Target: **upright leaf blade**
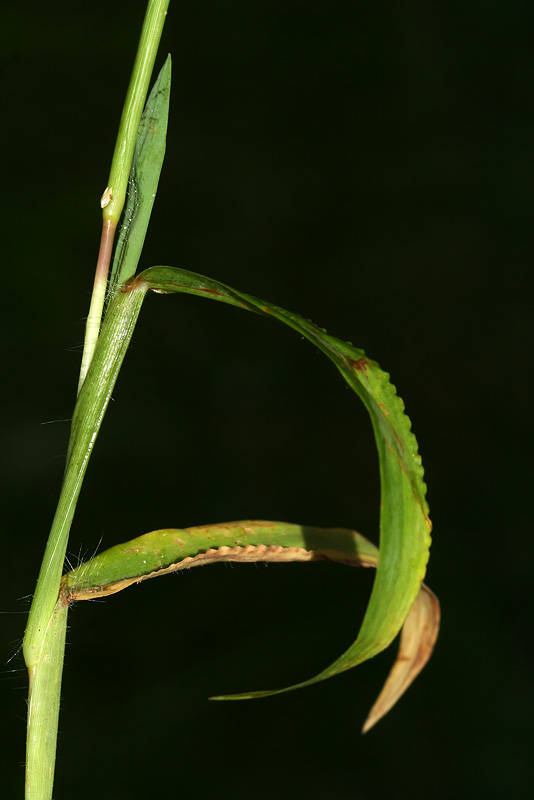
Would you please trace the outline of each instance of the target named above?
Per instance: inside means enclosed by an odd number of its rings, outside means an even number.
[[[136,271],[143,247],[157,189],[165,153],[171,86],[171,57],[169,54],[150,93],[143,112],[139,126],[128,184],[128,192],[113,261],[108,292],[108,296],[112,295],[116,286],[131,277]]]

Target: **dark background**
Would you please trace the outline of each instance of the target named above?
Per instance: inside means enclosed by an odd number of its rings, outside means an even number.
[[[306,690],[251,703],[211,704],[209,694],[282,686],[309,677],[336,658],[356,636],[373,575],[334,565],[219,566],[154,581],[98,603],[82,603],[70,613],[55,796],[97,797],[345,798],[448,798],[458,793],[483,798],[528,797],[532,788],[530,733],[532,728],[527,583],[531,570],[528,457],[532,443],[528,361],[534,201],[534,9],[532,2],[362,2],[277,0],[171,3],[158,68],[169,50],[173,56],[173,83],[167,156],[141,265],[172,264],[206,274],[307,316],[340,338],[351,340],[390,372],[414,425],[426,470],[434,537],[427,581],[440,597],[444,621],[432,663],[391,714],[364,738],[358,732],[394,657],[393,650],[353,671]],[[0,618],[3,797],[22,797],[26,680],[18,647],[60,485],[100,229],[100,206],[145,3],[3,3],[1,15],[2,185],[2,393]],[[86,479],[69,544],[71,561],[159,527],[176,527],[251,517],[355,528],[376,541],[379,501],[377,464],[371,428],[363,408],[327,360],[289,329],[197,297],[151,297],[147,299]]]

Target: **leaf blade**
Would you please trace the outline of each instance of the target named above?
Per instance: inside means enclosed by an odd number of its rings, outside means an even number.
[[[172,267],[152,267],[132,279],[132,286],[141,285],[159,293],[186,293],[218,300],[277,320],[296,330],[330,358],[348,384],[362,400],[370,415],[379,456],[381,487],[380,532],[380,559],[370,601],[356,642],[333,664],[314,678],[283,690],[261,693],[262,696],[305,686],[362,663],[387,647],[399,632],[419,592],[425,573],[429,554],[431,523],[429,519],[422,465],[416,441],[402,401],[385,372],[361,350],[346,342],[342,342],[300,316],[236,290],[212,279]]]
[[[429,661],[439,632],[440,620],[440,606],[436,595],[423,583],[420,591],[402,629],[398,653],[389,675],[363,726],[362,733],[366,733],[382,718],[389,712]]]
[[[73,601],[93,599],[114,594],[140,582],[180,570],[222,561],[246,562],[263,561],[276,562],[331,560],[354,566],[377,567],[379,550],[359,533],[343,529],[324,529],[278,522],[248,520],[182,529],[166,529],[155,531],[109,549],[64,576],[59,600],[65,605]],[[381,692],[366,720],[362,732],[366,732],[393,707],[428,662],[439,631],[439,602],[424,583],[403,626],[398,655]],[[253,698],[263,695],[257,692],[246,695],[225,695],[210,698],[216,700]]]
[[[84,600],[116,593],[133,584],[177,570],[207,563],[198,557],[215,550],[222,550],[217,560],[267,560],[262,548],[266,546],[292,551],[292,558],[286,558],[283,554],[277,559],[275,552],[270,560],[334,560],[353,565],[377,567],[379,550],[361,534],[344,529],[326,529],[281,522],[247,520],[181,529],[163,529],[151,532],[108,549],[63,576],[62,595],[65,602]],[[242,558],[234,557],[226,551],[238,548],[247,551]],[[293,558],[296,550],[311,554],[311,558]]]
[[[165,153],[170,99],[172,62],[169,54],[149,95],[139,125],[128,183],[128,190],[119,235],[115,249],[108,290],[108,298],[112,295],[118,285],[132,276],[136,272],[144,243],[157,190]]]

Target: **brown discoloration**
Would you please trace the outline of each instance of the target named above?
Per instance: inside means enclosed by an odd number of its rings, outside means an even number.
[[[141,280],[139,276],[133,276],[120,286],[120,293],[126,294],[134,290],[139,287],[143,286],[146,288],[148,288],[145,281]]]
[[[182,290],[185,292],[189,292],[193,289],[190,285],[184,284],[180,284],[173,281],[170,281],[162,284],[163,285],[167,285],[170,287],[169,291],[178,290]],[[207,294],[212,294],[216,296],[225,296],[224,293],[217,290],[205,287],[194,287],[194,291],[195,292]]]
[[[221,292],[214,289],[204,288],[202,287],[198,288],[197,286],[197,291],[208,294],[212,294],[218,296],[223,296],[225,295]]]
[[[404,444],[402,440],[394,428],[393,431],[393,432],[404,454],[405,452],[405,448]]]
[[[103,209],[110,203],[113,198],[113,192],[111,187],[107,187],[102,195],[100,202],[101,208]]]
[[[145,575],[134,576],[105,585],[89,587],[67,587],[66,575],[61,582],[60,598],[65,605],[75,601],[92,599],[117,593],[130,586],[152,578],[189,568],[225,561],[241,563],[250,563],[260,561],[268,563],[287,563],[297,561],[303,562],[329,560],[352,566],[377,567],[377,557],[352,556],[331,550],[314,551],[298,547],[286,547],[279,545],[250,545],[243,546],[211,548],[194,556],[188,556],[180,561]],[[136,550],[132,547],[130,553]]]
[[[398,655],[387,680],[364,725],[362,732],[367,732],[380,719],[386,714],[402,695],[427,663],[432,653],[438,635],[440,623],[440,608],[438,599],[424,583],[406,620],[402,630]]]
[[[135,583],[172,572],[220,561],[251,562],[261,561],[268,562],[315,561],[329,560],[351,566],[377,567],[377,554],[348,552],[325,546],[316,549],[280,544],[267,545],[260,542],[265,538],[269,538],[276,527],[278,537],[285,537],[282,524],[264,520],[244,520],[223,525],[208,525],[176,530],[160,531],[167,536],[171,535],[172,542],[184,547],[187,543],[187,534],[203,537],[204,542],[215,540],[215,530],[219,541],[227,537],[231,544],[211,547],[205,545],[206,549],[194,556],[177,557],[174,563],[158,568],[147,574],[139,574],[104,584],[98,582],[98,576],[93,573],[94,577],[80,575],[78,583],[67,586],[67,576],[64,577],[61,588],[61,596],[66,603],[114,594]],[[123,553],[145,554],[148,550],[141,539],[126,543]],[[248,540],[261,540],[258,544],[244,544]],[[152,546],[149,552],[157,554]]]
[[[387,408],[384,403],[378,401],[377,405],[378,407],[385,417],[387,417],[390,415],[390,411]]]
[[[284,562],[321,560],[326,557],[311,551],[302,548],[260,544],[234,547],[223,546],[216,549],[212,547],[205,552],[192,557],[188,557],[168,567],[157,570],[145,575],[133,577],[102,586],[86,588],[67,587],[65,577],[61,585],[60,598],[67,604],[74,601],[92,599],[114,594],[134,584],[169,573],[198,566],[224,561],[247,563],[258,561],[271,562]]]
[[[62,606],[62,607],[69,606],[72,602],[67,589],[66,588],[66,583],[65,578],[63,578],[60,585],[60,589],[58,597],[58,604]]]
[[[409,477],[407,469],[403,459],[399,454],[397,450],[393,448],[392,443],[386,436],[383,441],[387,450],[395,460],[398,466],[405,475]],[[395,431],[393,430],[395,436],[399,443],[401,449],[404,453],[405,449],[402,442]]]
[[[361,357],[356,360],[349,359],[349,363],[354,369],[367,375],[368,366],[368,362],[365,358]]]

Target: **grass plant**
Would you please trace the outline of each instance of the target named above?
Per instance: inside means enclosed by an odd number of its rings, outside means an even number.
[[[134,584],[169,572],[218,561],[304,561],[333,560],[350,566],[369,566],[377,569],[369,604],[356,641],[334,663],[310,679],[288,688],[223,696],[215,699],[243,699],[264,696],[306,686],[358,665],[388,647],[401,631],[399,654],[383,690],[363,726],[366,731],[391,708],[429,659],[439,628],[439,603],[423,582],[429,553],[431,528],[417,443],[402,402],[385,372],[361,350],[330,335],[306,319],[212,279],[176,267],[159,265],[137,272],[165,153],[171,82],[171,60],[169,55],[146,99],[169,0],[149,0],[109,177],[102,199],[102,237],[86,331],[76,404],[74,409],[63,484],[42,563],[24,637],[23,652],[29,675],[26,781],[26,800],[49,800],[52,796],[61,681],[68,610],[73,602],[114,594]],[[111,548],[63,575],[67,543],[85,473],[147,292],[168,295],[183,293],[210,299],[272,319],[291,328],[331,360],[352,391],[362,400],[370,416],[378,451],[381,487],[380,534],[379,549],[355,531],[317,528],[282,522],[248,520],[194,528],[158,530]]]

